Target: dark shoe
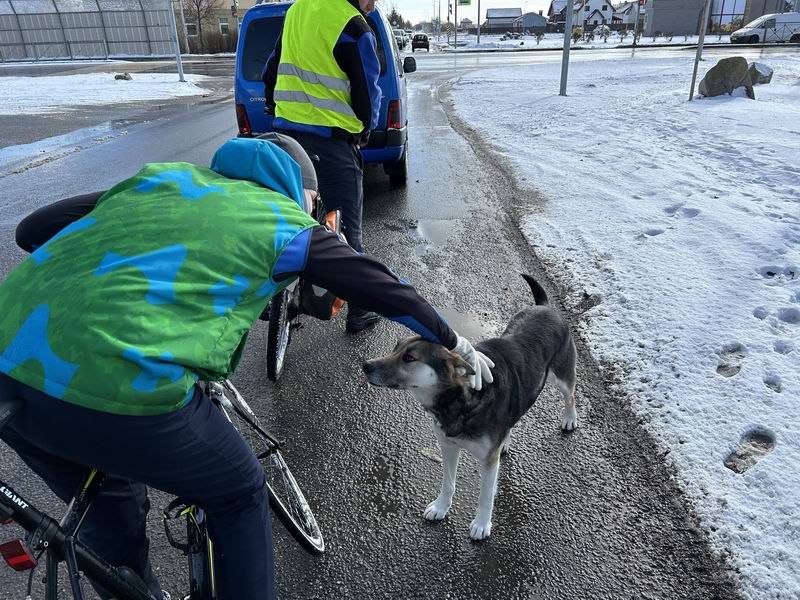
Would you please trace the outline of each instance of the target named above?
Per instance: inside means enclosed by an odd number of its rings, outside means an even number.
[[[379,322],[382,317],[376,313],[358,309],[358,310],[349,309],[348,312],[346,324],[346,332],[351,334],[360,332],[373,326]]]

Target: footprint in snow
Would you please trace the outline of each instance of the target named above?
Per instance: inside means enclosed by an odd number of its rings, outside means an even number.
[[[733,342],[723,346],[722,350],[718,353],[720,357],[720,362],[715,371],[720,375],[727,378],[733,377],[740,372],[743,362],[746,357],[747,353],[745,346],[738,342]]]
[[[680,202],[669,206],[663,209],[666,214],[674,217],[693,218],[700,214],[700,210],[696,208],[686,207],[684,203]]]
[[[773,450],[776,443],[775,434],[764,428],[755,428],[743,436],[738,445],[724,460],[724,465],[736,473],[742,474],[751,468]]]
[[[800,277],[800,268],[793,266],[787,266],[766,265],[755,270],[765,279],[780,282],[786,282],[794,280]]]
[[[800,309],[793,307],[789,307],[785,308],[780,308],[777,312],[777,318],[782,321],[789,324],[795,325],[800,324]]]
[[[763,380],[765,386],[777,393],[780,393],[782,390],[782,381],[779,375],[774,373],[766,374]]]
[[[791,341],[785,340],[775,340],[773,343],[773,348],[775,352],[785,355],[791,353],[794,349],[794,345]]]

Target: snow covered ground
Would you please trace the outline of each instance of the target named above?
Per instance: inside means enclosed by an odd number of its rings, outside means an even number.
[[[45,113],[61,111],[69,107],[88,105],[113,104],[139,101],[160,100],[184,96],[205,95],[208,91],[195,84],[207,77],[200,75],[185,75],[186,83],[179,82],[177,74],[132,73],[132,81],[114,80],[114,73],[89,73],[62,76],[22,77],[0,77],[0,115]]]
[[[454,38],[450,38],[450,47],[446,46],[447,37],[441,37],[444,43],[442,50],[449,51],[467,52],[489,49],[497,49],[512,50],[537,48],[542,49],[563,48],[563,33],[547,33],[537,46],[535,36],[524,36],[520,39],[501,40],[502,35],[482,35],[480,44],[477,44],[477,35],[458,36],[458,46],[453,49]],[[619,33],[613,32],[605,43],[600,37],[590,42],[582,40],[572,44],[573,48],[593,49],[598,48],[613,48],[622,45],[631,45],[633,38],[629,32],[626,37],[621,38]],[[641,36],[639,43],[645,45],[684,45],[697,44],[698,36],[673,35],[672,39],[665,37]],[[730,43],[730,36],[706,35],[705,43]],[[435,35],[432,40],[436,40]]]
[[[541,190],[544,202],[531,200],[524,226],[526,236],[553,275],[570,290],[566,304],[584,312],[576,325],[600,361],[619,376],[620,386],[677,469],[679,479],[708,528],[715,550],[730,555],[746,594],[753,599],[800,598],[800,206],[800,58],[786,55],[763,60],[776,70],[772,84],[756,87],[756,102],[739,96],[687,101],[692,59],[580,61],[570,65],[569,97],[557,96],[560,64],[482,70],[463,77],[451,92],[459,115],[489,141],[514,172],[521,185]],[[701,74],[716,61],[703,62]]]

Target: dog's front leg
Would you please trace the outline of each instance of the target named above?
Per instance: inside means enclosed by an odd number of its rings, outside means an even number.
[[[499,465],[499,452],[494,452],[481,462],[481,486],[478,504],[478,509],[475,517],[470,526],[470,537],[475,540],[483,540],[491,535],[493,507],[497,484]]]
[[[440,492],[437,498],[427,506],[423,514],[425,519],[435,521],[444,519],[450,509],[455,489],[455,482],[461,450],[458,445],[449,440],[443,435],[437,435],[443,458],[443,474]]]

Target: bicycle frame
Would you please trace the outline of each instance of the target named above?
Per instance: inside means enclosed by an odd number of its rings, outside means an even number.
[[[131,581],[128,577],[107,563],[76,539],[77,533],[95,496],[105,476],[96,470],[92,470],[71,503],[60,523],[40,511],[0,479],[0,520],[11,519],[27,531],[26,541],[32,552],[46,555],[46,573],[45,600],[56,600],[58,592],[58,564],[65,561],[72,592],[75,600],[84,600],[81,582],[83,572],[93,582],[112,593],[133,600],[153,600],[151,595],[139,587],[140,583]]]

